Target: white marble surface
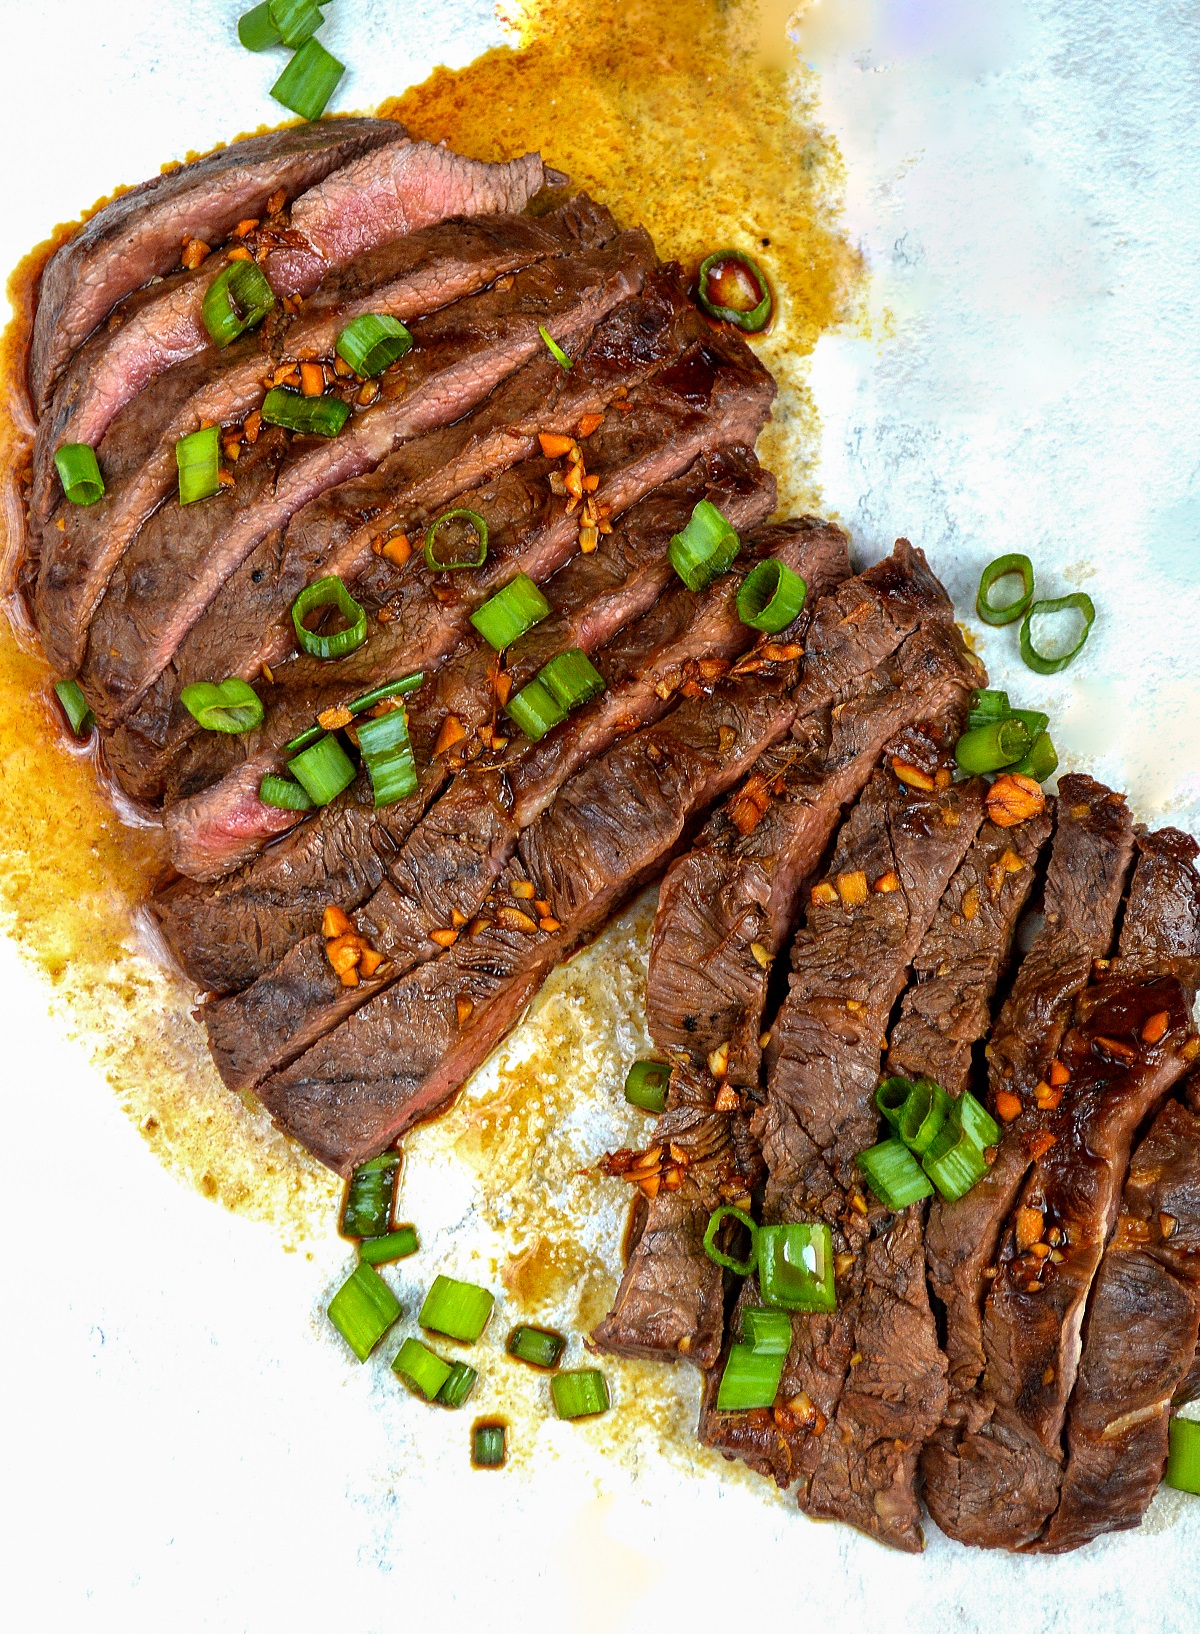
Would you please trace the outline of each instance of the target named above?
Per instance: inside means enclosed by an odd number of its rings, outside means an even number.
[[[467,1471],[449,1431],[414,1419],[380,1368],[352,1369],[315,1317],[343,1262],[329,1240],[289,1257],[269,1229],[226,1215],[161,1172],[83,1055],[48,1023],[43,993],[0,946],[0,1010],[7,1047],[7,1158],[0,1229],[9,1318],[3,1361],[5,1509],[0,1597],[9,1626],[52,1630],[383,1630],[475,1615],[495,1627],[529,1614],[580,1634],[669,1626],[929,1627],[987,1631],[1192,1631],[1200,1602],[1200,1501],[1158,1500],[1149,1527],[1061,1561],[988,1559],[933,1538],[923,1558],[894,1558],[842,1528],[811,1525],[746,1481],[685,1472],[644,1437],[624,1459],[550,1424],[537,1479],[499,1485]],[[1054,706],[1064,758],[1128,785],[1143,815],[1198,823],[1200,788],[1196,730],[1200,418],[1197,412],[1196,10],[1183,4],[991,0],[984,24],[961,19],[984,8],[829,0],[803,27],[803,51],[824,73],[826,117],[839,134],[850,170],[849,224],[874,268],[875,337],[823,341],[812,372],[825,423],[822,475],[827,497],[869,559],[902,532],[924,545],[966,609],[981,565],[1000,550],[1028,549],[1050,594],[1084,583],[1101,610],[1085,664],[1045,683],[1023,673],[1009,632],[989,636],[985,655],[999,681]],[[275,118],[265,66],[230,43],[237,3],[166,7],[143,0],[47,0],[7,10],[3,265],[87,200],[179,153]],[[336,1],[330,38],[352,64],[340,105],[367,107],[442,61],[462,62],[499,37],[485,0]],[[427,1230],[449,1242],[462,1196],[426,1176],[410,1180]]]

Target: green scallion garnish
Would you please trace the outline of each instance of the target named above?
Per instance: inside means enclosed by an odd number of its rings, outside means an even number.
[[[442,514],[432,523],[427,531],[424,550],[426,564],[432,572],[449,572],[480,567],[486,559],[488,548],[488,529],[486,521],[478,512],[465,508],[458,508]]]
[[[357,730],[360,751],[372,785],[375,808],[382,808],[410,795],[416,791],[419,781],[409,735],[407,712],[401,707],[362,723]]]
[[[234,260],[223,268],[207,287],[202,306],[203,321],[210,336],[217,348],[224,348],[246,331],[259,323],[275,306],[276,298],[263,272],[253,260]]]
[[[1047,729],[1049,722],[1049,716],[1043,712],[1023,709],[1010,709],[1009,713],[1011,717],[1021,722],[1025,727],[1029,734],[1031,742]]]
[[[436,1400],[440,1391],[451,1377],[453,1370],[452,1366],[415,1338],[406,1338],[391,1364],[392,1370],[415,1391],[430,1401]]]
[[[784,1309],[809,1312],[832,1311],[837,1309],[834,1260],[831,1229],[827,1224],[805,1222],[759,1227],[756,1241],[759,1285],[764,1303]]]
[[[570,711],[582,706],[606,690],[604,679],[581,649],[572,648],[557,654],[542,667],[537,678],[563,709]]]
[[[790,1348],[792,1340],[792,1321],[790,1315],[785,1311],[763,1307],[750,1306],[743,1309],[741,1317],[743,1340],[755,1354],[786,1356]]]
[[[359,1247],[359,1258],[372,1265],[393,1263],[414,1254],[420,1248],[417,1235],[413,1226],[405,1225],[384,1235],[362,1240]]]
[[[758,563],[747,576],[738,591],[737,608],[739,619],[748,626],[766,633],[778,633],[792,623],[804,606],[807,590],[805,580],[783,563],[772,558]]]
[[[484,1330],[494,1305],[494,1297],[490,1291],[478,1285],[440,1275],[435,1279],[424,1301],[418,1319],[420,1326],[464,1342],[475,1342]]]
[[[770,319],[773,301],[769,285],[760,267],[751,257],[737,250],[722,250],[709,255],[700,265],[698,280],[698,298],[701,308],[711,316],[731,324],[744,332],[753,333],[763,330]]]
[[[730,1349],[718,1391],[717,1404],[718,1411],[737,1411],[770,1407],[776,1398],[787,1354],[757,1352],[749,1344],[733,1344]]]
[[[922,1167],[944,1198],[952,1202],[965,1195],[986,1173],[988,1166],[986,1151],[1000,1141],[999,1127],[979,1102],[968,1091],[953,1102],[942,1128],[922,1158]]]
[[[969,775],[988,774],[1013,765],[1030,750],[1032,739],[1024,724],[1013,715],[1006,719],[973,728],[961,735],[955,747],[956,760],[960,769]]]
[[[324,20],[322,14],[314,0],[269,0],[270,18],[278,30],[281,42],[290,49],[300,46],[318,30]]]
[[[672,565],[689,590],[700,591],[731,567],[740,549],[740,537],[710,500],[698,502],[685,529],[670,540],[668,554]]]
[[[282,35],[272,18],[270,0],[262,0],[262,3],[240,17],[237,26],[239,41],[243,47],[253,52],[259,52],[281,43]]]
[[[334,349],[359,377],[376,377],[411,350],[413,340],[410,331],[398,320],[388,315],[369,313],[355,318],[340,332]]]
[[[624,1094],[626,1102],[644,1111],[660,1114],[665,1109],[670,1076],[670,1067],[663,1063],[647,1060],[638,1060],[631,1065],[625,1081]]]
[[[315,38],[310,38],[300,46],[271,89],[271,96],[304,119],[314,122],[320,118],[345,70],[344,65],[325,50]]]
[[[473,1427],[472,1438],[472,1462],[477,1468],[486,1469],[499,1468],[504,1464],[506,1456],[506,1425],[494,1422],[480,1422]]]
[[[86,443],[62,444],[55,453],[54,462],[67,500],[74,505],[87,506],[95,503],[104,495],[105,487],[94,449]]]
[[[357,770],[334,735],[326,734],[289,761],[289,770],[316,806],[325,806],[354,781]]]
[[[382,684],[353,700],[346,706],[354,715],[371,708],[380,703],[392,698],[406,695],[418,689],[424,681],[424,672],[417,672],[405,677]]]
[[[522,1324],[512,1329],[506,1342],[506,1350],[509,1355],[534,1367],[548,1370],[556,1367],[566,1345],[566,1338],[553,1330]]]
[[[203,729],[228,734],[240,734],[253,729],[263,722],[263,704],[248,682],[232,676],[221,683],[197,682],[184,687],[180,693],[180,701]]]
[[[461,1408],[470,1396],[477,1381],[478,1375],[476,1370],[464,1362],[455,1362],[451,1368],[450,1375],[437,1392],[436,1399],[441,1404],[454,1409]]]
[[[65,679],[55,683],[54,690],[70,724],[73,733],[80,737],[88,735],[95,722],[94,713],[87,701],[77,680],[73,679]]]
[[[1056,673],[1067,667],[1081,651],[1087,640],[1096,615],[1093,602],[1086,593],[1078,592],[1060,598],[1036,602],[1029,606],[1021,626],[1020,635],[1020,650],[1022,658],[1028,667],[1043,675]],[[1075,612],[1081,621],[1079,636],[1071,647],[1055,656],[1048,655],[1038,650],[1034,643],[1032,625],[1034,619]]]
[[[856,1160],[872,1191],[887,1208],[898,1211],[933,1192],[933,1187],[928,1177],[922,1170],[916,1158],[902,1140],[893,1137],[859,1153]]]
[[[975,728],[1008,718],[1013,712],[1006,692],[995,689],[975,689],[971,696],[968,717],[968,728]]]
[[[553,339],[545,325],[539,325],[539,334],[550,353],[563,369],[570,370],[573,366],[573,361],[558,343]]]
[[[1200,1421],[1172,1417],[1169,1426],[1169,1453],[1164,1478],[1166,1484],[1173,1489],[1200,1496]]]
[[[976,600],[976,611],[982,621],[994,627],[1004,626],[1021,618],[1032,601],[1034,588],[1034,574],[1030,558],[1024,554],[1012,553],[993,560],[983,571]],[[991,590],[999,581],[1017,575],[1021,581],[1021,593],[1013,599],[997,606],[991,600]]]
[[[585,1369],[557,1374],[551,1381],[551,1393],[557,1416],[565,1421],[601,1414],[609,1409],[610,1399],[606,1378],[599,1370]]]
[[[508,715],[523,733],[533,742],[539,741],[552,729],[566,719],[567,712],[536,677],[511,696],[505,708]]]
[[[177,441],[175,447],[178,475],[178,493],[180,504],[194,503],[216,494],[220,487],[220,432],[218,426],[211,424]]]
[[[310,397],[283,387],[274,387],[267,393],[261,408],[262,420],[296,433],[334,437],[340,433],[351,413],[350,406],[341,398],[328,394]]]
[[[906,1146],[918,1156],[923,1155],[941,1129],[953,1106],[952,1098],[934,1081],[924,1077],[911,1081],[902,1077],[891,1077],[882,1081],[875,1094],[876,1105]]]
[[[387,1151],[355,1168],[347,1184],[340,1228],[341,1235],[353,1239],[380,1237],[388,1232],[401,1156],[398,1151]]]
[[[303,788],[293,780],[274,774],[267,774],[259,781],[258,798],[262,804],[279,809],[303,811],[312,809],[314,802]]]
[[[743,1276],[751,1274],[757,1262],[757,1247],[760,1229],[749,1214],[733,1206],[722,1206],[714,1210],[710,1217],[703,1241],[706,1254],[721,1267]],[[748,1257],[743,1261],[725,1253],[716,1247],[716,1238],[722,1223],[725,1218],[735,1218],[749,1231],[751,1240]]]
[[[370,1265],[360,1262],[330,1302],[327,1313],[330,1320],[350,1346],[360,1361],[366,1361],[375,1347],[400,1315],[401,1307],[390,1288]]]
[[[1009,769],[1015,773],[1030,777],[1038,782],[1043,782],[1055,773],[1059,762],[1055,747],[1047,732],[1043,731],[1035,739],[1028,754],[1019,762]]]
[[[551,611],[549,603],[533,581],[524,572],[519,574],[469,616],[470,621],[480,635],[497,651],[502,651],[549,615]]]
[[[362,645],[367,636],[367,616],[365,610],[349,593],[338,575],[328,575],[307,586],[292,605],[291,616],[297,641],[303,651],[311,656],[325,660],[345,657]],[[334,606],[346,621],[346,628],[328,635],[308,629],[303,621],[314,610]]]

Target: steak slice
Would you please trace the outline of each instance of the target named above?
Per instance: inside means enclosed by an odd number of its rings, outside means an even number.
[[[1087,1314],[1082,1355],[1067,1425],[1067,1456],[1058,1508],[1039,1548],[1063,1553],[1103,1533],[1138,1526],[1161,1481],[1168,1452],[1168,1425],[1173,1397],[1182,1389],[1196,1354],[1200,1312],[1200,1118],[1173,1100],[1167,1103],[1134,1154],[1115,1230],[1101,1264]]]
[[[623,740],[577,775],[528,831],[488,901],[498,908],[510,896],[512,883],[528,881],[549,905],[557,929],[509,930],[487,910],[478,935],[461,937],[449,951],[385,990],[257,1092],[277,1123],[330,1167],[343,1174],[444,1106],[518,1018],[554,965],[596,932],[623,901],[658,873],[695,815],[746,772],[760,752],[790,729],[796,708],[787,688],[770,689],[755,677],[719,685],[711,696],[684,700],[665,718]]]
[[[29,379],[35,409],[44,413],[56,380],[71,355],[121,299],[156,276],[166,274],[179,264],[180,245],[194,237],[211,244],[225,240],[240,221],[264,214],[267,199],[281,188],[291,197],[321,181],[331,171],[380,146],[405,141],[404,127],[384,119],[331,118],[239,141],[204,158],[173,168],[118,196],[89,219],[53,256],[43,272],[30,346]]]
[[[1090,976],[1092,961],[1107,955],[1133,848],[1132,823],[1122,798],[1088,777],[1069,775],[1060,779],[1055,832],[1044,891],[1044,925],[1022,965],[998,1017],[988,1046],[990,1107],[995,1114],[997,1093],[1007,1090],[1020,1096],[1025,1110],[1003,1133],[997,1158],[983,1179],[955,1204],[933,1199],[926,1232],[927,1270],[931,1287],[945,1309],[951,1384],[958,1397],[970,1391],[984,1367],[981,1326],[985,1271],[993,1262],[1000,1236],[1032,1159],[1044,1121],[1033,1096],[1037,1085],[1047,1076],[1078,996]]]
[[[539,263],[516,274],[511,289],[486,291],[413,323],[414,349],[387,374],[378,404],[364,411],[335,439],[288,436],[289,448],[266,490],[244,507],[236,502],[249,483],[240,474],[231,496],[188,508],[169,503],[147,522],[114,571],[92,624],[80,682],[102,726],[111,726],[134,709],[227,578],[270,530],[280,527],[320,493],[378,463],[402,441],[459,417],[543,346],[539,328],[551,323],[565,340],[584,334],[640,285],[653,263],[653,249],[641,230],[624,234],[605,248]]]

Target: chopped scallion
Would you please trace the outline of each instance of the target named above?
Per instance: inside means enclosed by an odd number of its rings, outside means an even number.
[[[436,1400],[440,1391],[451,1377],[453,1367],[416,1338],[408,1337],[391,1363],[392,1370],[414,1390],[430,1401]]]
[[[943,1197],[953,1202],[964,1195],[987,1173],[986,1150],[999,1142],[999,1127],[977,1100],[967,1092],[954,1102],[941,1130],[922,1158],[922,1166]]]
[[[305,653],[324,660],[341,658],[356,650],[367,638],[367,616],[365,610],[349,593],[338,575],[328,575],[307,586],[293,603],[291,614],[297,642]],[[334,606],[347,622],[344,629],[328,634],[320,633],[305,627],[304,620],[314,610]]]
[[[670,1067],[663,1063],[647,1060],[634,1061],[628,1072],[624,1087],[624,1097],[628,1103],[648,1112],[659,1113],[665,1110],[670,1076]]]
[[[415,1228],[406,1224],[382,1236],[366,1239],[360,1242],[359,1253],[361,1259],[372,1265],[388,1264],[407,1257],[418,1251],[419,1244]]]
[[[741,1317],[743,1341],[758,1355],[787,1356],[792,1340],[792,1321],[790,1315],[785,1311],[763,1307],[749,1306],[743,1309]]]
[[[260,802],[278,809],[301,811],[312,809],[314,803],[305,790],[296,782],[276,774],[266,774],[260,781],[258,795]]]
[[[334,437],[340,433],[351,413],[350,406],[341,398],[330,394],[308,397],[298,392],[281,387],[274,387],[267,393],[261,408],[262,420],[296,433]]]
[[[548,1370],[556,1367],[566,1345],[566,1337],[554,1331],[524,1324],[512,1328],[505,1345],[509,1355],[535,1367]]]
[[[777,1395],[787,1354],[755,1351],[749,1344],[733,1344],[729,1351],[717,1396],[718,1411],[739,1411],[771,1407]]]
[[[408,676],[382,684],[353,700],[346,706],[354,715],[373,707],[379,703],[393,698],[406,695],[418,689],[424,681],[424,672],[417,672]]]
[[[293,48],[300,46],[319,29],[323,21],[323,16],[314,0],[269,0],[270,15],[284,45]]]
[[[454,1409],[461,1408],[470,1396],[477,1381],[478,1375],[476,1370],[464,1362],[455,1362],[448,1377],[436,1394],[437,1402]]]
[[[711,316],[731,324],[744,332],[753,333],[763,330],[769,322],[773,304],[770,288],[764,273],[751,257],[737,250],[721,250],[710,255],[701,263],[698,280],[698,300],[703,310]]]
[[[416,791],[419,781],[409,735],[407,712],[401,707],[366,721],[357,727],[359,746],[373,789],[375,808],[382,808],[410,795]]]
[[[282,35],[272,19],[270,0],[264,1],[240,17],[237,26],[239,42],[250,51],[259,52],[281,43]]]
[[[976,612],[983,622],[995,627],[1003,626],[1021,619],[1032,601],[1034,588],[1033,568],[1029,556],[1013,552],[993,560],[983,571],[976,600]],[[1021,593],[1013,599],[998,606],[991,601],[991,591],[999,581],[1014,576],[1020,577]]]
[[[1078,592],[1057,599],[1035,602],[1028,608],[1020,629],[1020,650],[1022,658],[1028,667],[1043,675],[1056,673],[1067,667],[1081,651],[1088,638],[1095,616],[1095,607],[1090,597],[1084,593]],[[1071,613],[1077,614],[1080,621],[1079,634],[1073,645],[1055,655],[1047,655],[1035,646],[1032,630],[1033,620]]]
[[[327,734],[289,761],[289,770],[317,806],[325,806],[354,781],[356,769],[335,736]]]
[[[923,1077],[913,1081],[900,1077],[892,1077],[882,1081],[876,1092],[876,1105],[893,1127],[905,1145],[919,1156],[925,1152],[941,1128],[953,1104],[946,1092],[934,1081]]]
[[[329,1319],[345,1339],[360,1361],[366,1361],[375,1347],[400,1315],[401,1307],[390,1288],[370,1265],[360,1262],[330,1302],[327,1312]]]
[[[422,1327],[464,1342],[476,1342],[486,1325],[494,1305],[494,1296],[486,1288],[439,1274],[435,1279],[423,1304],[418,1320]]]
[[[563,709],[570,711],[587,703],[605,690],[604,679],[581,649],[572,648],[557,654],[542,667],[537,678]]]
[[[551,1381],[551,1392],[557,1416],[565,1421],[601,1414],[609,1409],[610,1400],[606,1377],[597,1369],[584,1369],[557,1374]]]
[[[202,318],[209,334],[217,348],[224,348],[246,331],[259,323],[275,306],[276,298],[263,272],[253,260],[236,260],[228,263],[208,285],[202,305]]]
[[[733,1206],[722,1206],[714,1210],[710,1217],[703,1241],[704,1250],[712,1260],[720,1266],[742,1276],[751,1275],[757,1262],[757,1248],[760,1229],[749,1214]],[[744,1260],[739,1260],[717,1248],[716,1237],[725,1218],[735,1218],[749,1231],[751,1240],[748,1257]]]
[[[831,1229],[827,1224],[805,1222],[760,1227],[757,1236],[758,1275],[760,1290],[764,1303],[785,1309],[811,1312],[836,1310],[835,1271]]]
[[[1200,1421],[1173,1417],[1169,1426],[1169,1452],[1164,1479],[1167,1485],[1173,1489],[1200,1496]]]
[[[344,1237],[360,1239],[383,1236],[388,1232],[401,1156],[398,1151],[387,1151],[354,1169],[346,1188],[340,1230]]]
[[[412,335],[405,325],[389,315],[370,313],[354,318],[340,333],[334,349],[360,377],[375,377],[408,352],[413,344]]]
[[[1048,727],[1049,721],[1048,715],[1040,711],[1021,709],[1011,709],[1009,712],[1011,717],[1021,722],[1025,727],[1029,734],[1031,742]]]
[[[477,1468],[486,1469],[499,1468],[504,1464],[506,1455],[506,1425],[494,1422],[480,1422],[473,1427],[472,1442],[472,1462]]]
[[[682,532],[671,539],[667,553],[672,565],[689,590],[700,591],[731,567],[739,552],[741,542],[736,532],[710,500],[700,500],[694,508],[690,520]]]
[[[961,770],[969,775],[988,774],[1013,765],[1029,751],[1032,741],[1028,730],[1022,722],[1013,715],[1006,719],[970,729],[959,737],[955,747],[956,761]]]
[[[1009,769],[1015,773],[1029,777],[1040,783],[1052,776],[1058,767],[1058,756],[1054,745],[1047,732],[1043,731],[1035,739],[1028,754],[1019,762]]]
[[[760,562],[750,571],[738,591],[737,608],[739,619],[748,626],[766,633],[778,633],[792,623],[804,606],[807,590],[805,580],[785,564],[773,557]]]
[[[264,714],[263,703],[248,682],[232,676],[221,683],[200,682],[189,684],[180,691],[180,701],[203,729],[228,734],[240,734],[253,729],[262,722]]]
[[[104,495],[105,487],[94,449],[86,443],[62,444],[55,453],[54,462],[67,500],[74,505],[87,506],[95,503]]]
[[[67,717],[73,732],[76,736],[82,737],[88,734],[95,723],[94,713],[87,701],[77,680],[73,679],[65,679],[55,683],[54,690]]]
[[[857,1161],[872,1191],[887,1208],[897,1212],[933,1192],[933,1186],[911,1151],[900,1139],[890,1138],[858,1154]]]
[[[481,514],[466,508],[457,508],[442,514],[432,523],[427,531],[424,550],[426,564],[432,572],[449,572],[480,567],[486,559],[488,548],[488,525]]]
[[[974,728],[1005,719],[1012,713],[1007,693],[996,689],[977,689],[972,693],[968,716],[968,728]]]
[[[271,89],[271,96],[306,120],[315,121],[320,118],[345,70],[344,65],[323,48],[315,38],[310,38],[300,46]]]
[[[524,572],[518,575],[470,615],[470,621],[481,636],[497,651],[502,651],[551,613],[550,605],[535,583]]]
[[[573,361],[560,345],[553,339],[545,325],[539,325],[539,334],[550,353],[563,369],[570,370],[573,366]]]
[[[175,447],[178,475],[178,491],[180,504],[188,504],[210,497],[218,492],[220,487],[220,432],[216,424],[203,428],[177,441]]]
[[[511,696],[505,708],[508,715],[531,742],[537,742],[566,718],[566,711],[536,677]]]

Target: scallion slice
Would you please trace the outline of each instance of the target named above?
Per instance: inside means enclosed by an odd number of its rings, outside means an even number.
[[[522,1324],[512,1329],[506,1342],[506,1350],[509,1355],[537,1368],[549,1370],[557,1366],[566,1344],[565,1336],[555,1331]]]
[[[504,1463],[506,1455],[506,1426],[500,1423],[482,1422],[473,1426],[472,1443],[472,1461],[475,1466],[482,1469],[500,1468]]]
[[[963,1131],[984,1150],[999,1143],[1001,1132],[999,1126],[980,1102],[969,1092],[965,1092],[951,1104],[953,1114]]]
[[[401,1307],[390,1288],[370,1265],[360,1262],[350,1276],[334,1296],[327,1309],[329,1319],[345,1339],[360,1361],[366,1361],[375,1347],[400,1315]]]
[[[922,1158],[922,1167],[943,1196],[952,1202],[965,1195],[986,1173],[988,1165],[985,1151],[999,1140],[999,1127],[969,1091],[953,1103],[942,1129]]]
[[[314,0],[269,0],[270,17],[277,29],[282,43],[289,48],[299,47],[319,29],[324,19]]]
[[[710,1217],[703,1241],[705,1252],[718,1265],[745,1277],[754,1271],[757,1261],[757,1248],[760,1229],[749,1214],[733,1206],[722,1206],[714,1210]],[[722,1222],[727,1218],[735,1218],[749,1231],[751,1239],[749,1255],[745,1260],[739,1260],[725,1253],[716,1247],[716,1238]]]
[[[805,1222],[760,1227],[757,1236],[758,1275],[760,1290],[764,1303],[784,1309],[811,1312],[836,1310],[835,1271],[831,1229],[827,1224]]]
[[[898,1211],[933,1192],[933,1186],[911,1151],[900,1139],[890,1138],[858,1154],[857,1162],[873,1192],[888,1209]]]
[[[359,1247],[359,1258],[372,1265],[393,1263],[409,1256],[418,1251],[419,1243],[415,1229],[408,1224],[384,1235],[362,1240]]]
[[[632,1064],[626,1078],[624,1088],[624,1098],[630,1104],[648,1112],[660,1113],[665,1110],[671,1068],[666,1064],[649,1060],[638,1060]]]
[[[573,361],[558,343],[553,339],[545,325],[539,325],[539,334],[550,353],[563,369],[570,370],[573,366]]]
[[[609,1409],[610,1400],[606,1377],[597,1369],[584,1369],[557,1374],[551,1381],[551,1392],[557,1416],[565,1421],[601,1414]]]
[[[1055,773],[1059,762],[1055,747],[1047,732],[1043,731],[1035,739],[1028,754],[1019,762],[1009,769],[1015,773],[1029,777],[1038,782],[1043,782]]]
[[[1013,712],[1006,692],[996,689],[975,689],[971,696],[968,717],[968,728],[975,728],[1008,718]]]
[[[382,684],[353,700],[346,707],[355,715],[392,698],[406,695],[418,689],[424,681],[424,673],[419,671],[408,676]]]
[[[420,1326],[465,1342],[476,1342],[486,1325],[494,1305],[494,1296],[486,1288],[440,1274],[435,1279],[423,1304],[418,1319]]]
[[[326,805],[354,781],[357,770],[334,735],[326,734],[289,761],[289,770],[317,807]]]
[[[566,711],[537,677],[511,696],[505,711],[522,732],[533,742],[537,742],[566,718]]]
[[[606,690],[604,679],[581,648],[571,648],[557,654],[542,667],[537,678],[565,710],[570,711],[582,706]]]
[[[437,1392],[436,1399],[439,1403],[454,1409],[461,1408],[473,1392],[478,1376],[477,1371],[462,1361],[453,1363],[449,1376]]]
[[[187,685],[180,691],[180,701],[203,729],[229,734],[240,734],[253,729],[262,722],[264,713],[262,702],[249,684],[240,678],[232,677],[220,683],[200,682]]]
[[[328,575],[307,586],[292,605],[291,615],[297,641],[304,652],[320,659],[339,659],[356,650],[367,638],[367,616],[365,610],[349,593],[338,575]],[[319,633],[306,627],[303,621],[314,610],[332,606],[338,609],[346,621],[346,628],[330,634]]]
[[[313,809],[314,802],[301,786],[290,779],[274,774],[266,774],[260,781],[258,795],[260,803],[280,809],[302,811]]]
[[[355,1168],[347,1184],[340,1228],[341,1235],[353,1239],[380,1237],[388,1232],[401,1156],[396,1150],[385,1152]]]
[[[502,651],[551,613],[550,605],[535,583],[524,572],[518,575],[470,615],[470,621],[481,636],[497,651]]]
[[[297,433],[334,437],[340,433],[351,413],[349,405],[339,397],[328,394],[308,398],[301,393],[281,387],[274,387],[267,394],[260,409],[263,421]]]
[[[401,707],[375,718],[367,720],[357,727],[360,752],[372,784],[375,808],[380,809],[416,792],[419,781],[409,735],[407,712]]]
[[[1024,725],[1030,736],[1031,742],[1036,739],[1038,735],[1047,729],[1049,722],[1049,716],[1043,712],[1023,709],[1011,709],[1009,712],[1011,717],[1019,721]]]
[[[703,500],[698,502],[685,529],[670,540],[668,554],[672,565],[689,590],[700,591],[730,568],[740,549],[740,537],[711,501]]]
[[[933,1080],[923,1077],[916,1080],[901,1111],[896,1126],[898,1135],[907,1148],[919,1157],[927,1150],[941,1129],[953,1105],[952,1098]]]
[[[81,737],[86,736],[95,724],[95,716],[83,693],[78,681],[74,679],[65,679],[55,683],[54,690],[67,717],[74,735]]]
[[[1034,574],[1030,558],[1024,554],[1012,553],[1000,557],[989,563],[982,574],[976,601],[976,611],[982,621],[994,627],[1003,626],[1020,619],[1032,602],[1034,587]],[[1022,587],[1020,595],[1010,601],[997,606],[991,600],[991,589],[1001,580],[1011,576],[1020,576]]]
[[[253,52],[259,52],[281,43],[282,35],[272,19],[270,0],[262,0],[261,4],[239,17],[237,28],[239,41],[243,47]]]
[[[398,320],[388,315],[369,313],[353,319],[339,334],[335,348],[337,353],[361,377],[375,377],[411,350],[413,340],[410,331]]]
[[[415,1391],[430,1401],[436,1400],[439,1392],[446,1384],[453,1372],[453,1367],[416,1338],[408,1337],[391,1363],[392,1370]]]
[[[792,1319],[786,1311],[762,1307],[750,1306],[743,1309],[741,1319],[743,1340],[756,1355],[786,1356],[791,1347],[792,1337]]]
[[[770,319],[773,303],[769,284],[760,267],[751,257],[737,250],[721,250],[710,255],[701,263],[698,280],[698,298],[701,308],[711,316],[731,324],[744,332],[755,333],[765,328]]]
[[[486,559],[488,547],[488,529],[486,521],[478,512],[465,508],[457,508],[442,514],[430,525],[426,535],[424,551],[427,566],[433,572],[449,572],[480,567]]]
[[[1096,615],[1093,602],[1086,593],[1078,592],[1060,598],[1036,602],[1029,606],[1021,626],[1020,635],[1020,650],[1022,658],[1028,667],[1043,675],[1056,673],[1067,667],[1081,651],[1087,640]],[[1033,619],[1074,612],[1081,620],[1080,632],[1073,646],[1055,656],[1046,655],[1034,645],[1032,627]]]
[[[1164,1479],[1169,1488],[1200,1496],[1200,1421],[1173,1417],[1169,1426],[1169,1452]]]
[[[792,623],[804,606],[807,590],[805,580],[785,564],[772,558],[758,563],[747,576],[738,591],[737,608],[739,619],[749,627],[768,633],[778,633]]]
[[[54,456],[54,462],[67,500],[74,505],[89,506],[104,496],[105,487],[94,449],[83,442],[60,445]]]
[[[962,734],[955,745],[956,761],[961,770],[969,775],[992,773],[1013,765],[1029,751],[1032,740],[1029,732],[1023,723],[1013,715],[1006,719],[973,728]]]
[[[218,426],[211,424],[175,442],[175,452],[177,464],[179,500],[181,504],[193,503],[215,495],[220,489],[220,432]]]
[[[259,323],[275,306],[276,298],[263,272],[253,260],[235,260],[225,266],[208,285],[202,305],[203,322],[217,348],[224,348],[246,331]]]
[[[718,1411],[739,1411],[772,1406],[778,1391],[787,1354],[759,1352],[747,1344],[734,1344],[730,1348],[718,1391],[717,1404]]]
[[[315,38],[310,38],[300,46],[271,89],[271,96],[307,121],[316,121],[320,118],[345,70],[344,65],[325,50]]]

